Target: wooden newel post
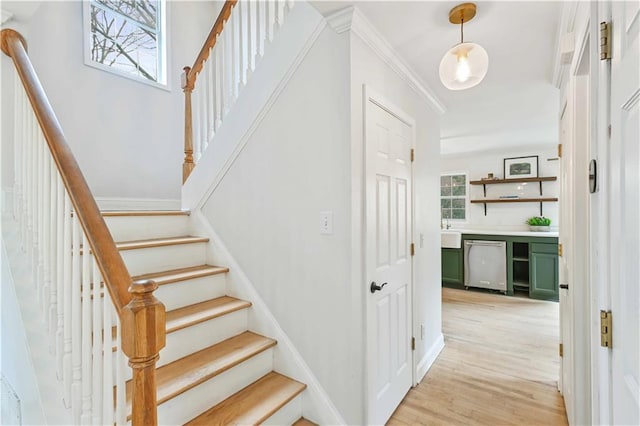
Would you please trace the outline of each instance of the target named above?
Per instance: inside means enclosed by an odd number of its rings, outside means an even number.
[[[129,365],[132,369],[132,426],[157,425],[156,364],[160,351],[165,345],[165,306],[153,296],[153,291],[157,289],[158,284],[150,279],[133,282],[129,289],[132,299],[122,310],[121,324],[122,328],[122,349],[129,359]]]
[[[181,84],[185,95],[185,141],[184,150],[185,156],[183,166],[183,183],[186,181],[195,166],[193,156],[193,141],[192,118],[192,108],[191,95],[194,88],[194,85],[189,76],[191,68],[187,66],[183,68],[183,72],[181,80]]]

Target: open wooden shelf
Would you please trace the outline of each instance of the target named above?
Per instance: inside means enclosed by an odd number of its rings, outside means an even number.
[[[501,184],[514,183],[542,182],[553,181],[557,180],[557,176],[548,176],[550,177],[527,178],[500,179],[484,180],[477,180],[468,182],[473,185]]]
[[[500,199],[482,199],[470,200],[471,203],[504,203],[527,202],[557,202],[559,198],[504,198]]]

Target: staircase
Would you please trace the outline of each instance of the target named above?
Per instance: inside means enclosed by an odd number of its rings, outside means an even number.
[[[206,243],[209,239],[189,235],[189,213],[180,211],[107,211],[103,215],[133,280],[152,279],[160,286],[154,294],[166,306],[166,346],[160,353],[156,373],[158,412],[158,424],[220,425],[225,424],[314,424],[302,418],[302,399],[307,385],[273,371],[275,340],[252,332],[248,328],[251,302],[234,298],[227,282],[228,267],[207,265]],[[130,413],[131,379],[126,383],[127,413]]]

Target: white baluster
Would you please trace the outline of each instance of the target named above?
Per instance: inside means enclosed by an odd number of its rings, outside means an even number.
[[[80,420],[82,403],[82,386],[81,382],[82,354],[81,350],[82,336],[82,308],[81,303],[82,267],[82,250],[88,250],[88,247],[81,248],[82,232],[77,212],[75,212],[72,223],[72,237],[73,241],[71,293],[71,357],[72,379],[72,414],[75,424],[79,424]]]
[[[215,84],[214,79],[214,67],[212,61],[213,51],[209,51],[209,61],[206,65],[207,95],[207,103],[206,101],[207,109],[207,123],[208,135],[207,142],[209,143],[214,136],[215,132],[215,109],[214,88]]]
[[[223,96],[224,98],[223,87],[222,62],[223,44],[220,39],[219,36],[214,50],[215,72],[215,123],[214,127],[216,132],[218,130],[222,122],[223,104]]]
[[[281,26],[280,10],[282,5],[282,0],[273,0],[274,18],[274,33],[278,31],[278,30]]]
[[[267,45],[269,45],[273,39],[273,2],[267,0],[264,5],[265,15],[264,24],[265,22],[265,50],[267,49]]]
[[[92,336],[92,376],[93,382],[92,405],[92,425],[103,425],[103,360],[106,355],[111,356],[111,348],[106,346],[102,336],[103,332],[103,304],[106,297],[101,297],[103,290],[106,294],[107,289],[102,287],[102,277],[95,259],[92,259],[93,292],[94,296],[92,302],[93,307]]]
[[[261,18],[264,13],[261,9],[262,9],[262,3],[260,0],[256,0],[255,7],[255,20],[254,22],[255,28],[254,32],[256,40],[256,44],[254,62],[254,70],[258,63],[262,55],[263,50],[262,45],[263,40],[262,31]]]
[[[48,328],[50,296],[51,289],[50,260],[50,250],[51,232],[50,219],[52,215],[51,202],[51,181],[50,176],[51,160],[46,143],[43,146],[43,186],[42,193],[43,203],[42,224],[41,249],[43,264],[43,314],[45,326]]]
[[[290,12],[293,6],[293,1],[291,0],[283,0],[284,2],[283,22],[284,24],[284,20]]]
[[[100,298],[100,284],[92,279],[92,268],[93,258],[91,254],[88,240],[83,231],[82,236],[83,255],[82,256],[82,306],[81,339],[82,397],[81,424],[87,425],[92,423],[92,343],[91,333],[93,329],[92,324],[92,318],[93,298]]]
[[[246,6],[246,27],[245,34],[246,38],[247,60],[246,81],[248,82],[251,77],[254,67],[254,58],[255,60],[254,51],[255,37],[252,37],[253,31],[255,27],[253,21],[254,17],[254,13],[255,3],[253,0],[248,0],[245,2]]]
[[[200,142],[201,138],[200,131],[201,127],[200,122],[200,92],[199,87],[196,87],[192,93],[192,104],[193,112],[192,110],[193,128],[193,150],[194,160],[196,165],[200,157]],[[198,83],[196,80],[196,86],[198,86]]]
[[[125,377],[128,371],[127,364],[124,354],[121,349],[121,343],[122,339],[120,322],[117,320],[116,336],[117,348],[115,353],[116,367],[116,423],[119,425],[125,425],[127,422],[126,385]]]
[[[114,396],[112,391],[114,382],[113,373],[113,356],[112,348],[113,344],[112,333],[112,303],[105,286],[103,310],[103,331],[102,329],[104,358],[102,375],[103,387],[103,393],[102,391],[103,401],[102,410],[103,414],[102,423],[112,425],[114,422]]]
[[[14,174],[13,197],[13,217],[19,225],[20,219],[19,201],[21,196],[21,186],[20,175],[21,159],[23,147],[21,142],[20,132],[23,118],[22,113],[22,97],[20,94],[21,87],[17,73],[14,73]]]
[[[63,302],[63,361],[62,365],[64,390],[63,399],[67,408],[71,407],[72,362],[71,356],[72,348],[71,322],[72,320],[72,288],[71,284],[72,280],[72,232],[71,205],[69,197],[65,191],[65,210],[64,233],[64,249],[63,253],[64,257]]]
[[[223,52],[222,71],[224,90],[223,105],[224,103],[223,112],[223,120],[227,114],[233,101],[233,94],[231,74],[231,58],[230,54],[232,48],[231,43],[231,39],[227,33],[223,31],[220,36],[221,45],[223,46]]]
[[[246,83],[246,65],[247,61],[246,57],[247,53],[245,48],[246,40],[245,42],[246,32],[245,11],[244,2],[238,1],[232,13],[236,17],[237,21],[236,30],[237,28],[238,52],[238,59],[239,81],[238,94]]]
[[[206,101],[206,95],[207,91],[206,86],[206,79],[204,78],[201,80],[205,81],[205,84],[200,87],[198,91],[198,101],[199,103],[198,112],[200,123],[200,129],[199,152],[197,158],[198,161],[206,149],[207,133]]]
[[[44,316],[44,306],[45,302],[44,291],[44,277],[43,254],[42,245],[43,241],[44,205],[44,186],[43,182],[44,162],[44,148],[45,142],[42,133],[39,128],[36,134],[36,153],[37,171],[34,171],[35,177],[35,206],[36,232],[34,236],[34,241],[36,261],[35,267],[36,281],[38,288],[38,293],[37,297]]]
[[[63,219],[59,216],[58,201],[58,196],[57,169],[51,156],[49,156],[50,172],[50,216],[49,229],[50,233],[49,250],[49,262],[50,290],[50,297],[49,308],[47,313],[48,319],[48,335],[50,338],[50,342],[54,342],[56,322],[57,296],[58,258],[57,251],[57,232],[58,220]],[[55,345],[50,343],[50,352],[55,354]]]
[[[60,175],[56,173],[57,193],[57,221],[56,225],[57,259],[57,270],[56,281],[57,295],[55,309],[57,318],[56,322],[53,346],[55,350],[57,361],[57,376],[60,381],[63,376],[62,360],[64,351],[63,346],[64,302],[65,262],[66,257],[65,252],[65,221],[68,213],[65,198],[65,190]]]

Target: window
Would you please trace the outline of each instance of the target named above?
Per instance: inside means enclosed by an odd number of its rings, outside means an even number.
[[[441,213],[443,219],[466,220],[467,194],[467,178],[466,174],[449,174],[441,176]]]
[[[89,65],[137,80],[166,85],[166,75],[164,32],[165,25],[164,0],[92,0],[84,2],[85,25],[85,62]]]

